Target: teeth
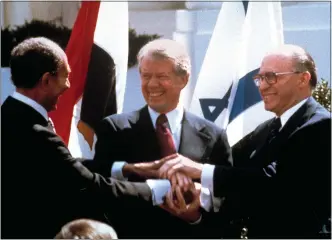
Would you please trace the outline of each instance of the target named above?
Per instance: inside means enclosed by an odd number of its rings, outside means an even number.
[[[150,93],[149,95],[152,97],[157,97],[162,95],[162,93]]]

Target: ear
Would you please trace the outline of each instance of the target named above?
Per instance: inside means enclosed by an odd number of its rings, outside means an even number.
[[[301,73],[301,76],[299,84],[300,84],[300,87],[305,87],[310,85],[310,83],[311,75],[309,71],[304,71],[306,72]]]
[[[182,89],[186,86],[189,80],[189,74],[187,74],[185,75],[180,77],[181,81],[180,84]]]
[[[48,89],[50,84],[50,80],[51,74],[48,72],[47,72],[43,74],[41,78],[39,83],[42,89],[44,90]]]

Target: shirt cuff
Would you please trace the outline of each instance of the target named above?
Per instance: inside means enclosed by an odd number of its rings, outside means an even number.
[[[113,163],[111,171],[111,177],[112,177],[119,180],[128,180],[128,179],[124,177],[122,172],[123,166],[128,162],[121,161],[117,161]]]
[[[201,183],[202,187],[200,197],[201,206],[204,210],[208,212],[211,211],[211,210],[213,206],[213,199],[212,201],[213,195],[213,176],[215,165],[205,164],[203,166],[201,177]]]
[[[171,185],[169,180],[163,179],[150,179],[146,181],[151,190],[152,194],[152,199],[154,207],[155,206],[164,203],[164,199],[167,193],[171,188]]]

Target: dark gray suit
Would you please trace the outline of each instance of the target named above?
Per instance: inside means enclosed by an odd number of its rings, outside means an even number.
[[[130,163],[153,161],[161,158],[161,154],[157,139],[156,133],[149,114],[147,105],[141,109],[133,112],[110,116],[104,119],[96,132],[98,139],[95,150],[96,152],[94,161],[97,165],[96,171],[101,173],[106,176],[110,176],[112,164],[116,161],[126,161]],[[232,166],[232,161],[230,153],[230,149],[225,131],[221,129],[211,122],[184,111],[180,144],[178,152],[183,155],[195,161],[203,163],[217,164],[225,166]],[[159,238],[164,237],[200,237],[190,229],[189,225],[159,209],[147,209],[144,215],[134,220],[133,223],[138,228],[127,233],[119,231],[120,237],[155,237]],[[135,206],[128,206],[130,211],[134,211]],[[135,177],[128,180],[140,180]],[[131,221],[127,217],[126,222]],[[167,225],[167,231],[164,230]],[[121,236],[121,233],[126,234]],[[197,228],[192,226],[193,229]]]

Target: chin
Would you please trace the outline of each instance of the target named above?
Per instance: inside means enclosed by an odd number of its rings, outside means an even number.
[[[165,113],[165,107],[164,106],[156,105],[151,104],[151,105],[148,106],[153,109],[155,111],[159,113]]]

